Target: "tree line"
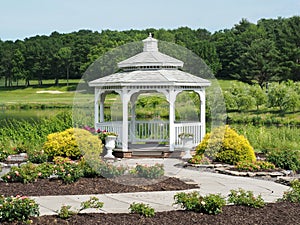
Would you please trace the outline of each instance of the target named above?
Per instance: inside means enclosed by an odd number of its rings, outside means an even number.
[[[258,86],[260,85],[251,85],[241,82],[233,84],[228,90],[224,91],[224,98],[227,110],[230,110],[242,112],[246,112],[253,109],[255,107],[258,113],[260,107],[266,107],[269,109],[277,110],[281,113],[293,112],[294,113],[299,109],[300,105],[300,82],[294,82],[289,80],[279,83],[275,82],[268,85],[268,87],[263,89]]]
[[[112,49],[130,42],[144,40],[151,32],[159,40],[175,43],[191,50],[205,61],[217,78],[236,79],[251,84],[257,84],[262,87],[273,81],[300,80],[300,16],[294,16],[289,18],[261,19],[255,24],[243,19],[230,29],[226,29],[211,33],[205,29],[192,29],[188,27],[180,27],[176,29],[154,29],[117,31],[107,30],[99,31],[82,30],[65,34],[54,32],[50,36],[40,35],[15,41],[0,41],[0,78],[4,80],[5,87],[16,85],[24,85],[29,86],[31,80],[38,80],[41,86],[44,80],[53,79],[58,86],[60,79],[80,79],[88,67],[100,56]]]

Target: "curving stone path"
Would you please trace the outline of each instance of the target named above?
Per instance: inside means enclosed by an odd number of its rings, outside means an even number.
[[[241,188],[253,191],[255,195],[261,194],[263,198],[266,202],[275,202],[278,198],[282,197],[284,191],[288,190],[289,187],[272,181],[263,180],[246,177],[238,177],[215,173],[198,171],[175,166],[183,162],[178,159],[167,158],[169,159],[125,159],[115,162],[115,164],[120,164],[134,167],[137,164],[153,165],[156,163],[160,163],[164,164],[165,172],[167,176],[177,177],[183,180],[197,183],[200,188],[186,191],[187,192],[197,190],[203,195],[211,193],[221,193],[224,197],[228,195],[231,189],[236,189]],[[158,192],[148,192],[126,193],[110,194],[92,195],[97,197],[105,204],[101,211],[96,211],[92,209],[83,212],[125,213],[129,213],[129,205],[133,202],[143,202],[155,208],[156,211],[164,211],[178,209],[178,206],[173,205],[174,201],[173,196],[178,192],[183,192],[181,191],[162,191]],[[49,215],[56,214],[56,210],[60,209],[62,205],[70,205],[75,209],[80,207],[80,203],[89,199],[89,196],[85,195],[71,196],[54,196],[32,197],[40,206],[40,211],[41,215]]]

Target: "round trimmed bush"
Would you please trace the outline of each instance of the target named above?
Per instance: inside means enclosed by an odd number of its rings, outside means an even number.
[[[48,135],[47,140],[44,144],[43,148],[45,153],[48,155],[51,160],[57,156],[68,157],[72,159],[78,159],[82,156],[87,154],[100,155],[102,152],[102,148],[103,146],[101,140],[97,136],[90,133],[90,132],[83,129],[75,128],[71,128],[61,132],[53,133]]]
[[[247,161],[252,162],[256,161],[256,159],[253,147],[251,146],[249,142],[244,136],[237,133],[227,125],[226,126],[222,126],[215,129],[210,133],[207,133],[204,138],[201,142],[196,148],[196,155],[202,155],[204,154],[216,161],[218,161],[230,164],[237,164],[238,162]]]

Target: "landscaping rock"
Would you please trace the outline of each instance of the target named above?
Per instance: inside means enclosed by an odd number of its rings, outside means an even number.
[[[212,164],[214,168],[220,168],[225,166],[222,164]]]
[[[282,173],[286,176],[293,176],[294,174],[295,173],[291,170],[283,170]]]
[[[256,176],[256,173],[252,172],[247,172],[247,176],[252,177]]]
[[[21,153],[19,154],[13,155],[9,155],[6,160],[9,162],[22,162],[27,161],[28,157],[27,153]]]
[[[256,176],[266,176],[270,174],[267,172],[256,172]]]
[[[289,186],[292,181],[300,178],[295,177],[291,177],[281,176],[283,177],[278,177],[276,181],[278,183],[282,184],[287,185]]]
[[[235,171],[227,170],[225,171],[229,173],[227,174],[229,174],[237,176],[247,176],[247,172],[243,172]]]
[[[223,167],[219,168],[216,168],[215,170],[216,172],[225,173],[225,170],[227,170]]]
[[[268,174],[272,177],[277,177],[285,175],[284,174],[280,172],[271,172]]]

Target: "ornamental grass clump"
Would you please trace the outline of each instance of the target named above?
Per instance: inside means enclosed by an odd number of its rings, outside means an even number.
[[[102,148],[103,146],[101,142],[97,136],[92,134],[88,131],[83,129],[75,128],[71,128],[62,132],[54,133],[48,135],[47,140],[44,144],[43,148],[46,154],[52,159],[57,156],[68,157],[72,159],[78,159],[82,156],[86,154],[92,154],[100,156],[102,152]]]
[[[256,161],[254,150],[247,139],[242,135],[237,134],[236,132],[227,125],[225,126],[219,127],[215,129],[210,133],[207,133],[204,138],[201,142],[196,148],[196,155],[201,155],[205,154],[205,155],[213,160],[234,165],[240,162],[245,161],[252,162]]]

